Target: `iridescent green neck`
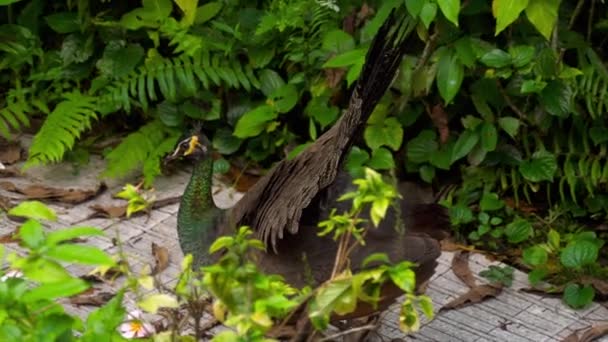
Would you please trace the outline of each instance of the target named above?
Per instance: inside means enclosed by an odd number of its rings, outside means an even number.
[[[177,226],[180,245],[184,254],[192,254],[194,258],[194,267],[198,267],[211,264],[213,260],[210,256],[208,250],[211,245],[217,236],[218,228],[217,226],[224,210],[217,208],[213,200],[212,191],[213,159],[210,157],[205,157],[196,162],[191,178],[185,190],[181,200],[178,213]]]

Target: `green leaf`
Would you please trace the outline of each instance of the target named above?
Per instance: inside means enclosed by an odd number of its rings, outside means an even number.
[[[518,18],[520,14],[528,5],[528,0],[492,0],[492,12],[496,20],[496,26],[495,35],[497,35]]]
[[[37,221],[30,219],[23,224],[19,229],[19,233],[18,234],[21,239],[29,248],[36,249],[42,246],[44,239],[44,234],[42,225]]]
[[[335,29],[325,34],[322,45],[323,49],[327,51],[335,54],[339,54],[353,50],[355,47],[355,43],[353,37],[349,34],[339,29]]]
[[[530,222],[522,218],[518,218],[506,226],[505,230],[505,234],[507,238],[510,243],[519,243],[528,239],[531,235],[533,231],[532,226]]]
[[[218,1],[209,2],[197,8],[196,12],[196,16],[194,22],[196,24],[201,24],[208,21],[217,15],[220,11],[222,7],[222,3]]]
[[[287,84],[279,88],[275,89],[269,97],[278,112],[285,113],[289,111],[294,107],[298,100],[298,94],[297,90],[295,86],[291,84]]]
[[[438,5],[442,12],[445,17],[456,26],[458,26],[458,17],[460,10],[460,4],[461,6],[460,0],[437,0]]]
[[[273,92],[282,87],[286,84],[282,77],[275,71],[270,69],[265,69],[260,72],[259,77],[260,85],[260,89],[265,96],[270,97]]]
[[[362,267],[364,268],[370,266],[370,264],[374,263],[375,265],[376,263],[383,264],[390,264],[390,260],[386,254],[384,253],[374,253],[366,257],[362,263]]]
[[[475,146],[479,140],[479,135],[476,131],[466,130],[461,133],[453,148],[451,161],[454,162],[462,158],[468,154]]]
[[[487,66],[495,68],[501,68],[510,65],[512,62],[512,57],[506,52],[502,50],[498,49],[493,49],[483,55],[480,59],[481,62]]]
[[[115,264],[115,261],[106,253],[96,247],[71,244],[62,244],[52,247],[47,250],[47,255],[53,258],[64,261],[83,264],[98,265],[111,266]]]
[[[224,248],[226,248],[232,246],[235,242],[234,243],[234,238],[230,236],[222,236],[218,238],[217,238],[210,247],[209,249],[209,253],[212,254]]]
[[[45,20],[49,27],[56,32],[61,34],[65,34],[80,31],[80,25],[78,19],[78,12],[59,12],[45,17]]]
[[[89,288],[89,285],[84,281],[78,278],[71,278],[69,279],[65,279],[61,281],[53,283],[46,283],[30,290],[24,294],[23,299],[24,302],[35,302],[41,300],[53,300],[53,299],[69,297],[80,293]]]
[[[554,251],[559,250],[561,238],[559,232],[553,229],[550,229],[547,235],[547,240],[549,245]]]
[[[192,25],[198,12],[197,7],[198,0],[173,0],[178,6],[183,13],[183,17],[181,21],[182,24],[187,27]]]
[[[162,22],[166,20],[170,15],[173,7],[171,0],[142,0],[143,7],[135,9],[125,14],[121,17],[120,24],[124,27],[130,30],[137,30],[143,27],[155,28],[160,26]]]
[[[488,152],[495,151],[498,139],[498,135],[496,127],[492,123],[488,122],[484,122],[481,127],[481,145],[484,150]]]
[[[579,268],[597,261],[599,250],[597,245],[587,240],[577,240],[572,242],[571,242],[561,251],[560,260],[563,265],[568,268]]]
[[[472,47],[471,40],[469,37],[465,36],[465,37],[458,39],[454,44],[455,52],[458,58],[462,63],[464,65],[470,68],[474,67],[477,57]]]
[[[259,135],[264,129],[269,121],[273,120],[279,115],[273,109],[273,108],[267,105],[262,105],[246,113],[240,117],[236,125],[234,133],[235,136],[242,139]]]
[[[437,168],[445,170],[449,170],[451,164],[452,152],[451,146],[447,146],[443,145],[445,146],[439,150],[433,151],[430,156],[429,162]]]
[[[39,258],[34,260],[29,260],[22,268],[23,273],[28,279],[42,283],[56,283],[67,279],[71,279],[72,277],[66,269],[56,261],[42,258]]]
[[[531,159],[522,162],[519,166],[519,170],[523,177],[528,180],[534,182],[539,182],[545,180],[552,181],[557,169],[557,161],[555,156],[551,153],[544,150],[534,152]]]
[[[224,128],[220,128],[215,134],[212,141],[213,148],[219,153],[223,155],[231,154],[237,151],[240,147],[242,140],[232,134],[229,129]]]
[[[179,307],[178,301],[173,295],[167,294],[153,294],[145,297],[142,300],[138,302],[138,306],[145,311],[153,314],[157,312],[159,308],[175,308]]]
[[[439,92],[446,104],[450,103],[459,91],[464,77],[464,67],[457,56],[452,53],[444,53],[438,63],[437,78],[437,84]]]
[[[79,227],[74,227],[66,228],[56,231],[50,232],[47,236],[47,245],[53,245],[62,242],[85,236],[99,236],[104,235],[103,230],[94,227],[84,226]]]
[[[351,312],[356,308],[357,298],[355,291],[353,291],[353,282],[349,279],[338,279],[330,282],[319,289],[315,297],[314,304],[311,308],[310,314],[311,320],[327,314],[334,310],[339,316]]]
[[[548,274],[548,273],[545,269],[539,268],[540,269],[535,269],[531,271],[528,275],[528,279],[532,286],[537,284],[545,278]]]
[[[426,28],[427,29],[429,29],[431,23],[432,23],[436,16],[437,12],[437,4],[433,2],[429,1],[426,1],[426,2],[422,8],[419,15],[421,20]]]
[[[484,192],[480,201],[480,209],[483,211],[493,211],[501,209],[504,207],[504,203],[500,198],[499,200],[498,194],[491,192]]]
[[[540,101],[545,107],[550,114],[560,117],[567,117],[572,110],[573,105],[574,95],[572,88],[568,85],[561,81],[553,81],[548,83],[546,87],[541,91]]]
[[[386,148],[381,147],[372,151],[372,156],[368,163],[369,166],[375,169],[380,170],[389,170],[394,169],[395,165],[392,153]]]
[[[529,0],[529,3],[525,11],[526,15],[534,27],[548,40],[550,40],[553,29],[557,22],[559,6],[560,6],[560,0]]]
[[[41,202],[37,201],[26,201],[22,202],[15,207],[8,211],[9,215],[28,218],[37,220],[41,220],[56,221],[57,218],[54,210],[48,207]]]
[[[539,93],[546,87],[547,83],[547,82],[540,80],[525,80],[521,85],[520,91],[522,94]]]
[[[576,309],[582,308],[586,306],[592,302],[595,295],[595,291],[591,285],[586,285],[582,287],[578,284],[571,283],[566,286],[564,290],[563,297],[564,301],[570,306]]]
[[[429,160],[431,154],[438,149],[438,144],[436,141],[436,135],[434,131],[428,130],[424,130],[416,137],[408,142],[407,147],[407,156],[410,161],[416,163],[421,163],[425,162]]]
[[[138,44],[128,44],[125,46],[123,41],[110,41],[105,47],[102,57],[97,61],[96,66],[102,75],[113,78],[126,77],[129,73],[133,71],[143,58],[145,54],[144,49]]]
[[[431,184],[435,176],[435,171],[436,171],[435,167],[434,167],[430,165],[426,164],[421,166],[419,170],[420,176],[424,181]]]
[[[367,144],[373,151],[381,146],[386,145],[390,147],[394,150],[398,150],[401,145],[403,138],[403,128],[396,118],[392,117],[375,124],[372,124],[367,126],[364,132],[364,137]]]
[[[365,59],[366,51],[365,49],[356,49],[354,50],[345,52],[341,54],[335,56],[331,58],[323,64],[322,68],[339,68],[359,64],[363,65]]]
[[[559,74],[559,78],[564,79],[569,79],[574,78],[578,76],[583,75],[583,72],[579,69],[571,67],[564,65],[561,70]]]
[[[411,16],[415,18],[420,14],[424,4],[428,2],[427,0],[407,0],[409,1],[405,1],[405,4],[407,9]]]
[[[416,284],[414,271],[406,264],[402,263],[390,268],[389,275],[394,284],[407,293],[413,292]]]
[[[518,45],[509,47],[509,52],[512,58],[512,64],[517,68],[521,68],[528,65],[533,61],[535,54],[535,50],[534,46],[524,45]]]
[[[518,132],[520,124],[520,122],[517,118],[511,117],[503,117],[498,119],[498,123],[501,128],[510,136],[513,138],[515,138]]]
[[[540,246],[533,246],[526,248],[523,252],[523,261],[530,266],[541,266],[547,263],[548,258],[548,254],[546,250]]]

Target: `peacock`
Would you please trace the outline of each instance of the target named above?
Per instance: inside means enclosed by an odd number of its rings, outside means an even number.
[[[212,194],[213,159],[211,145],[205,135],[198,132],[179,142],[168,160],[184,157],[194,160],[193,171],[180,203],[177,226],[180,245],[184,253],[193,254],[195,268],[214,263],[215,258],[208,253],[209,247],[218,236],[233,233],[236,227],[246,225],[253,228],[257,237],[267,245],[267,251],[256,258],[258,266],[267,273],[282,275],[291,286],[319,285],[330,278],[338,245],[331,238],[318,236],[317,222],[328,217],[331,208],[351,205],[346,202],[337,202],[338,196],[353,190],[352,177],[343,168],[346,156],[354,142],[362,133],[362,129],[377,103],[390,85],[404,53],[406,33],[411,30],[412,22],[407,19],[397,20],[393,11],[377,33],[366,56],[366,61],[350,99],[348,108],[335,125],[295,158],[282,160],[274,165],[244,196],[233,208],[224,211],[215,205]],[[413,197],[410,184],[403,183],[398,186],[403,199],[399,203],[399,210],[389,209],[385,218],[378,227],[367,232],[365,246],[355,249],[349,258],[353,271],[357,271],[365,257],[373,253],[386,253],[393,262],[408,260],[417,264],[416,273],[418,283],[424,283],[433,275],[440,252],[438,240],[442,238],[449,227],[449,221],[444,208],[435,203],[425,203]],[[380,304],[381,310],[402,293],[395,286],[383,292],[383,298],[387,298],[385,305]],[[400,211],[407,233],[400,233],[395,229]],[[362,316],[372,312],[357,313]]]

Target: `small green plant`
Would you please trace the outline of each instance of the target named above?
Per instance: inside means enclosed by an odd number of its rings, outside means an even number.
[[[481,272],[479,274],[493,283],[499,283],[509,288],[512,284],[513,280],[514,268],[507,266],[503,267],[493,266],[493,265],[488,267],[488,269]]]

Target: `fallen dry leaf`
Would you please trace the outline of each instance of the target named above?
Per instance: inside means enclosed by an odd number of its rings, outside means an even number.
[[[21,148],[19,142],[5,142],[0,144],[0,162],[6,165],[13,164],[21,159]]]
[[[441,104],[436,104],[430,111],[426,110],[431,119],[434,125],[437,129],[439,133],[440,141],[443,145],[446,143],[449,137],[449,133],[448,118],[447,114]]]
[[[579,337],[578,333],[582,330],[575,331],[561,342],[589,342],[594,341],[599,338],[608,335],[608,322],[607,322],[592,326],[583,330],[583,332]]]
[[[106,206],[98,204],[89,206],[89,208],[95,211],[83,220],[87,220],[93,218],[121,218],[126,216],[127,204],[115,206],[110,205]],[[156,209],[161,208],[168,205],[179,203],[181,196],[176,196],[162,199],[154,201],[151,206],[151,209]],[[148,213],[145,211],[141,211],[132,214],[131,217],[139,216]]]
[[[154,241],[151,245],[152,254],[155,260],[155,264],[152,272],[152,276],[158,274],[167,268],[169,264],[169,252],[167,248],[163,246],[157,245]]]
[[[115,296],[115,293],[105,292],[101,292],[91,295],[86,295],[82,294],[69,299],[70,303],[77,306],[94,306],[98,307],[105,304]]]
[[[473,304],[479,303],[489,298],[493,298],[502,292],[503,286],[499,283],[486,284],[477,286],[475,278],[469,267],[469,257],[470,253],[466,252],[457,252],[454,256],[452,264],[452,269],[456,276],[471,289],[468,292],[451,301],[439,310],[442,311],[460,308]]]
[[[13,232],[2,235],[0,235],[0,244],[15,243],[19,242],[19,240],[17,237],[18,231]]]
[[[102,183],[95,189],[88,190],[84,189],[62,188],[55,188],[37,184],[22,186],[18,186],[10,182],[0,182],[0,188],[1,188],[7,191],[23,194],[28,199],[46,199],[73,204],[78,204],[90,199],[91,198],[96,196],[104,190],[106,186]]]
[[[452,270],[457,277],[470,288],[474,288],[476,285],[476,280],[472,272],[469,267],[469,259],[470,253],[466,252],[457,252],[454,256],[452,262]]]

